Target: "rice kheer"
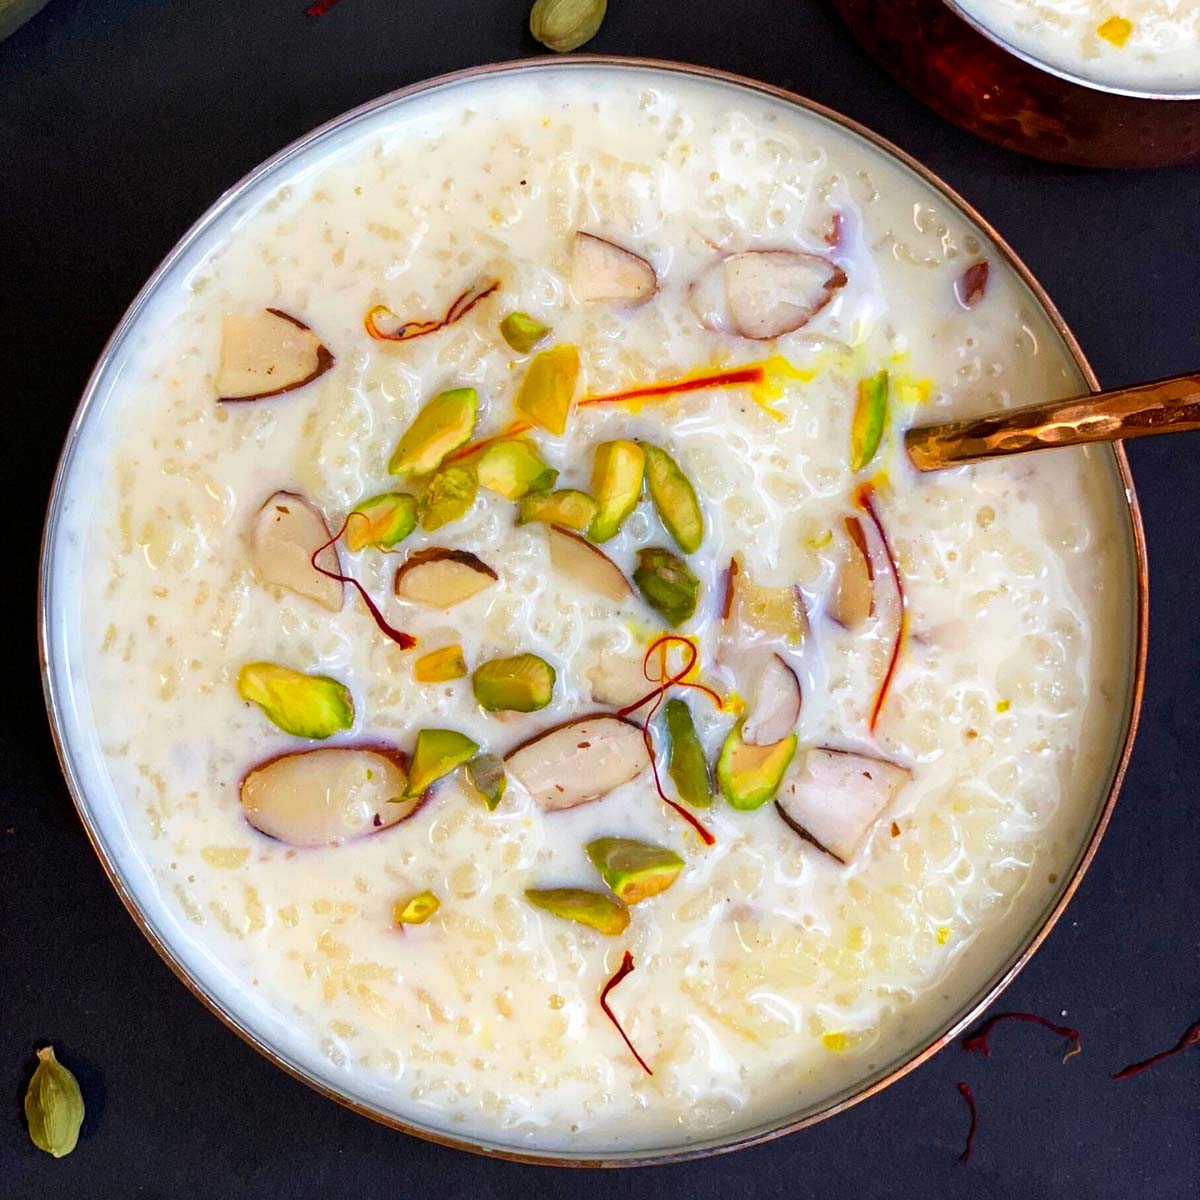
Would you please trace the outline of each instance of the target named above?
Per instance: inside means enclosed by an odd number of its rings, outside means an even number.
[[[649,70],[539,69],[441,88],[351,121],[249,191],[165,278],[120,348],[72,465],[53,551],[52,635],[69,744],[109,852],[154,927],[207,990],[277,1052],[356,1101],[442,1133],[518,1150],[582,1155],[699,1144],[816,1108],[923,1046],[1020,948],[1082,852],[1124,736],[1134,638],[1130,525],[1110,451],[1068,451],[918,478],[898,447],[907,424],[1081,391],[1077,369],[1036,302],[988,238],[919,178],[825,118],[751,91]]]
[[[1171,94],[1200,92],[1200,0],[1122,0],[1115,4],[1102,0],[956,0],[960,8],[972,18],[1023,53],[1077,77],[1100,84],[1142,92]]]

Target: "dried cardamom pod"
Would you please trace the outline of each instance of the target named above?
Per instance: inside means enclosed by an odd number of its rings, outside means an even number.
[[[606,14],[606,0],[536,0],[530,13],[529,26],[534,38],[553,51],[561,53],[572,51],[587,42],[598,32]]]
[[[85,1112],[83,1098],[76,1079],[70,1071],[57,1061],[52,1046],[37,1051],[39,1061],[23,1102],[31,1139],[38,1148],[57,1158],[63,1157],[75,1148]]]

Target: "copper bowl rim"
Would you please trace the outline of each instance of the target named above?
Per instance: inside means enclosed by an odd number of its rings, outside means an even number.
[[[943,5],[978,33],[1002,50],[1032,67],[1078,87],[1095,92],[1149,102],[1170,101],[1200,101],[1200,91],[1164,92],[1145,90],[1095,80],[1058,66],[1011,43],[964,8],[960,0],[942,0]]]
[[[83,424],[110,360],[159,282],[205,230],[254,184],[318,139],[381,109],[416,95],[481,78],[549,69],[560,71],[596,67],[653,71],[721,83],[791,104],[830,121],[906,167],[977,225],[994,243],[1052,323],[1091,390],[1100,390],[1097,378],[1057,309],[1012,248],[964,198],[911,156],[872,131],[825,106],[777,87],[721,70],[658,59],[604,55],[573,55],[569,59],[547,56],[483,65],[438,76],[388,93],[332,119],[275,154],[234,184],[191,226],[143,286],[102,350],[67,433],[52,487],[42,537],[38,586],[39,661],[51,730],[61,768],[87,836],[109,880],[134,921],[167,966],[220,1021],[273,1064],[327,1098],[388,1127],[440,1145],[502,1160],[552,1166],[595,1168],[676,1164],[757,1145],[818,1123],[885,1089],[953,1040],[993,1002],[1041,945],[1078,887],[1107,827],[1130,757],[1140,715],[1146,663],[1148,618],[1148,567],[1140,511],[1123,446],[1113,444],[1114,459],[1127,502],[1137,579],[1134,658],[1124,739],[1104,802],[1074,869],[1027,942],[998,969],[964,1010],[922,1047],[877,1076],[833,1098],[816,1111],[698,1145],[582,1157],[493,1145],[416,1126],[328,1087],[266,1045],[192,978],[172,950],[151,928],[102,845],[71,762],[60,720],[58,694],[48,657],[51,568],[50,555],[68,473]]]

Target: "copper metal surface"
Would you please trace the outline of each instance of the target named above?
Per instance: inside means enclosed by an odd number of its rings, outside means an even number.
[[[57,683],[48,660],[49,616],[55,602],[50,554],[67,478],[77,449],[81,428],[105,369],[158,284],[186,250],[254,184],[292,160],[316,139],[383,107],[419,94],[471,80],[517,72],[583,69],[591,67],[638,68],[718,82],[786,102],[827,119],[908,168],[985,232],[1048,316],[1090,388],[1099,386],[1080,348],[1050,300],[1007,244],[970,205],[927,169],[876,134],[825,107],[778,88],[713,69],[649,59],[580,55],[483,66],[433,79],[384,96],[331,121],[267,161],[232,188],[192,227],[139,293],[103,351],[69,429],[51,493],[43,539],[39,581],[39,647],[43,684],[55,746],[72,796],[88,836],[117,894],[157,952],[188,989],[235,1033],[279,1067],[333,1101],[388,1126],[439,1144],[507,1160],[576,1167],[627,1166],[673,1163],[744,1148],[817,1123],[882,1090],[948,1044],[992,1002],[1042,943],[1076,890],[1107,826],[1129,760],[1141,705],[1146,658],[1148,577],[1141,519],[1127,462],[1119,444],[1112,451],[1128,505],[1129,531],[1137,577],[1132,676],[1124,731],[1114,755],[1111,783],[1073,869],[1063,875],[1059,891],[1024,941],[948,1024],[899,1061],[812,1111],[782,1116],[769,1127],[735,1133],[708,1143],[588,1157],[510,1148],[420,1127],[334,1090],[261,1041],[236,1015],[203,990],[184,968],[173,949],[159,937],[137,905],[100,838],[62,731]]]
[[[918,470],[929,471],[1026,452],[1171,433],[1200,430],[1200,375],[1192,373],[1135,386],[1049,403],[1033,405],[976,418],[910,428],[904,438],[909,458]]]

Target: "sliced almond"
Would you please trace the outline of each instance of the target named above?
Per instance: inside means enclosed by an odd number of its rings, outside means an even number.
[[[395,594],[402,599],[440,609],[447,609],[480,593],[498,580],[498,573],[471,552],[438,547],[431,547],[409,555],[397,571],[394,583]]]
[[[620,707],[631,704],[647,693],[651,686],[645,677],[642,650],[636,649],[623,653],[610,649],[600,649],[592,658],[586,676],[590,684],[592,699],[595,703]]]
[[[798,251],[775,250],[735,253],[713,264],[690,286],[689,301],[703,325],[721,332],[731,332],[755,340],[769,340],[800,329],[829,304],[836,292],[848,282],[843,270],[827,258]]]
[[[813,748],[792,766],[776,796],[776,807],[785,822],[798,834],[842,863],[850,860],[886,807],[912,778],[912,771],[900,764],[851,752],[826,748]]]
[[[795,586],[773,587],[758,585],[750,577],[745,566],[735,555],[726,576],[726,592],[722,611],[727,631],[734,636],[759,633],[784,638],[790,645],[799,646],[810,632],[807,613],[799,588]]]
[[[847,536],[838,570],[830,612],[832,619],[848,630],[856,630],[871,616],[874,610],[874,573],[863,526],[857,517],[848,517],[845,521]]]
[[[553,811],[571,808],[599,798],[640,775],[651,764],[641,728],[629,720],[606,714],[595,714],[577,719],[538,735],[510,752],[505,759],[509,774],[520,782],[543,811]]]
[[[802,702],[802,691],[796,674],[779,654],[771,654],[759,677],[753,706],[743,725],[742,740],[750,745],[767,746],[780,741],[793,731],[799,718]]]
[[[327,748],[281,755],[253,767],[241,781],[240,798],[247,821],[263,833],[297,847],[333,846],[390,827],[412,815],[423,801],[421,796],[405,798],[408,768],[403,754],[389,747],[360,746]]]
[[[646,259],[608,240],[580,231],[575,234],[572,246],[572,292],[578,301],[617,301],[640,305],[651,298],[658,289],[657,277],[653,267]]]
[[[571,581],[592,592],[618,603],[631,598],[633,594],[631,585],[620,569],[604,552],[581,536],[560,526],[548,526],[547,531],[550,562],[553,568]]]
[[[313,568],[312,557],[322,546],[327,546],[315,559],[324,569],[334,574],[342,574],[336,548],[329,544],[331,536],[322,514],[301,495],[281,490],[272,495],[258,511],[253,520],[250,532],[251,556],[257,571],[264,582],[292,591],[334,612],[341,611],[343,600],[343,585],[340,580],[327,577]]]
[[[278,309],[269,308],[254,314],[232,314],[225,317],[222,324],[219,368],[216,380],[217,399],[224,402],[254,401],[294,390],[316,379],[334,364],[333,355],[306,324]]]

